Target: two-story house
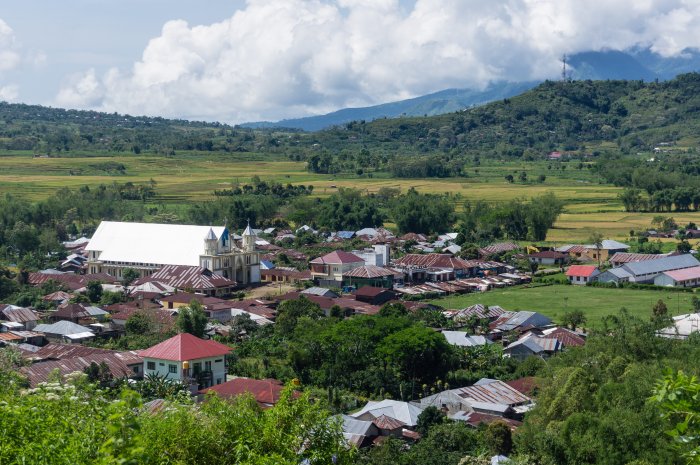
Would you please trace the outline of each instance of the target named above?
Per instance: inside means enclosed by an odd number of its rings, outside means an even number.
[[[199,390],[226,382],[226,356],[232,349],[226,345],[210,340],[201,339],[188,333],[181,333],[148,349],[140,351],[139,355],[144,359],[144,375],[157,375],[182,382],[188,385],[196,384]]]
[[[365,265],[365,260],[349,252],[338,250],[317,258],[310,261],[311,276],[313,280],[322,285],[334,285],[338,286],[342,285],[343,275],[353,269]]]

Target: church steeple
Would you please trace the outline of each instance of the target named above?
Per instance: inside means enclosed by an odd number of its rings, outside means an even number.
[[[256,236],[250,226],[250,222],[248,220],[248,224],[242,235],[242,241],[243,249],[247,252],[251,252],[255,250],[255,246]]]
[[[218,239],[212,228],[210,228],[207,234],[204,239],[205,245],[205,255],[216,255],[218,247],[217,248]]]

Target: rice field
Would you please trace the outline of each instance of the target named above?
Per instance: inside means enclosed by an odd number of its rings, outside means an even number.
[[[314,185],[314,195],[326,196],[343,187],[375,192],[384,187],[398,188],[405,191],[412,187],[423,193],[449,193],[455,201],[456,209],[460,211],[465,201],[501,202],[517,198],[525,199],[551,191],[566,203],[565,211],[546,239],[555,243],[585,241],[595,229],[608,238],[625,239],[631,229],[642,229],[650,224],[653,213],[625,213],[617,197],[621,189],[612,186],[599,184],[588,169],[569,169],[564,171],[548,169],[548,162],[513,162],[493,163],[469,169],[465,178],[434,179],[389,179],[385,173],[375,173],[372,178],[313,174],[306,171],[305,163],[290,161],[282,155],[258,153],[232,154],[187,153],[172,157],[120,154],[113,156],[99,156],[64,158],[35,158],[30,154],[0,153],[0,195],[8,193],[34,201],[48,197],[62,187],[75,188],[84,185],[94,186],[103,183],[146,182],[153,178],[157,183],[157,202],[177,208],[186,203],[210,200],[214,190],[225,188],[236,182],[246,183],[254,176],[284,183]],[[503,177],[507,174],[516,174],[525,170],[531,180],[543,173],[546,177],[545,183],[507,183]],[[679,223],[700,222],[700,213],[692,212],[672,215]],[[104,163],[121,164],[126,169],[118,174],[100,169]]]

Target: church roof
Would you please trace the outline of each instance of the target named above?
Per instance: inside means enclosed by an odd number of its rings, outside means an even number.
[[[207,240],[216,240],[218,239],[212,228],[210,227],[208,232],[205,238]]]
[[[85,251],[101,251],[100,260],[105,261],[115,261],[141,263],[151,263],[157,265],[182,265],[199,266],[199,257],[204,251],[204,245],[203,238],[207,236],[210,231],[220,238],[226,229],[224,226],[208,226],[120,222],[102,221],[87,246]]]
[[[146,350],[139,351],[138,355],[145,358],[150,358],[174,361],[186,361],[212,357],[222,356],[228,354],[232,349],[226,345],[210,340],[205,340],[188,333],[181,333]]]

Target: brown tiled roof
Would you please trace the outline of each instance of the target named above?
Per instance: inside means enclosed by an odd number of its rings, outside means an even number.
[[[477,427],[481,424],[488,424],[500,421],[506,423],[513,430],[522,425],[522,422],[516,420],[510,419],[495,415],[485,414],[487,413],[471,412],[465,422],[471,426]]]

